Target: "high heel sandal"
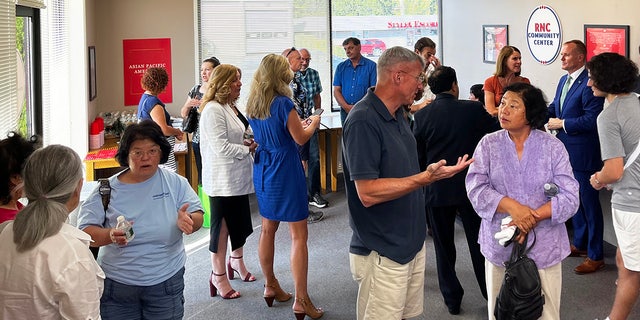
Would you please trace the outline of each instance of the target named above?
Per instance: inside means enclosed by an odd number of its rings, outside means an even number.
[[[215,284],[214,285],[213,277],[216,276],[220,277],[221,276],[225,276],[225,273],[221,274],[217,274],[212,271],[211,274],[210,281],[209,279],[210,293],[211,297],[215,297],[217,295],[218,291],[218,290]],[[232,289],[224,295],[221,291],[220,294],[223,299],[235,299],[241,297],[241,294],[236,291]]]
[[[303,320],[307,315],[313,319],[318,319],[323,316],[324,312],[321,308],[316,308],[311,301],[309,297],[306,298],[296,298],[296,302],[300,305],[302,305],[304,309],[302,312],[294,310],[294,314],[297,320]]]
[[[243,256],[237,257],[229,256],[229,260],[227,263],[227,271],[229,280],[234,280],[236,271],[241,279],[243,277],[242,276],[239,271],[231,267],[231,259],[235,259],[239,260],[243,258]],[[256,281],[256,278],[252,276],[252,275],[249,271],[242,280],[245,282],[251,282]]]
[[[277,280],[278,279],[275,279],[273,284],[267,286],[265,283],[265,290],[268,286],[270,289],[271,287],[275,294],[268,296],[266,294],[263,296],[265,301],[268,306],[268,307],[272,307],[274,299],[279,302],[284,302],[289,300],[292,298],[292,294],[288,293],[281,289]]]

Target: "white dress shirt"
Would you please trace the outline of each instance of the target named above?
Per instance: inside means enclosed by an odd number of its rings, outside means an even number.
[[[58,233],[45,239],[34,248],[18,254],[13,238],[13,222],[9,222],[0,234],[0,319],[100,319],[100,300],[103,290],[104,273],[93,257],[88,247],[91,237],[84,232],[65,223]]]

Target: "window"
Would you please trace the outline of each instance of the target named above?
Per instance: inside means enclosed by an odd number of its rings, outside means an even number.
[[[323,107],[328,107],[328,101],[332,101],[332,90],[333,70],[345,57],[341,44],[346,37],[356,36],[366,44],[366,53],[363,47],[363,53],[376,61],[378,56],[388,47],[399,45],[412,49],[416,40],[423,36],[428,36],[438,44],[438,0],[396,0],[386,1],[352,0],[287,0],[266,2],[245,0],[198,0],[200,61],[211,56],[216,56],[221,62],[235,65],[242,69],[244,88],[241,93],[241,100],[246,98],[252,77],[263,56],[269,53],[280,53],[289,47],[306,48],[310,51],[313,60],[310,66],[320,73],[323,90],[322,95]],[[198,61],[194,72],[195,76],[200,65]],[[338,110],[334,100],[332,110]]]
[[[17,64],[18,68],[17,77],[17,105],[18,123],[17,130],[24,136],[30,136],[34,134],[42,134],[42,121],[41,72],[40,49],[40,17],[38,9],[28,7],[16,6],[16,30]]]

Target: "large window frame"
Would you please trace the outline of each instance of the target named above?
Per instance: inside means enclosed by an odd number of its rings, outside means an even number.
[[[414,13],[425,11],[423,0],[402,0],[377,4],[381,8],[361,5],[362,0],[340,0],[348,4],[342,6],[335,0],[277,0],[269,2],[250,0],[197,0],[197,48],[199,59],[194,65],[194,75],[198,75],[200,61],[213,55],[219,58],[222,63],[234,64],[242,69],[244,85],[250,85],[252,76],[262,57],[268,53],[279,53],[285,48],[293,46],[297,48],[306,47],[311,53],[313,61],[310,66],[319,71],[323,88],[322,96],[323,108],[338,112],[340,108],[333,97],[333,77],[336,65],[344,59],[344,53],[341,44],[345,37],[354,36],[363,39],[380,37],[386,33],[397,32],[395,41],[390,41],[391,45],[401,45],[413,50],[413,43],[419,36],[430,36],[421,28],[410,27],[410,23],[402,23],[403,19],[409,21],[426,21],[435,18],[435,40],[441,48],[441,0],[432,0],[428,4],[430,14],[428,19]],[[338,33],[334,32],[335,23],[343,23],[345,18],[332,15],[334,9],[349,15],[352,8],[364,8],[362,15],[353,14],[358,25],[338,27]],[[241,104],[250,90],[242,90],[240,100]],[[387,20],[395,26],[387,29]],[[265,21],[272,21],[273,25],[265,26]],[[372,58],[376,60],[380,52],[376,52]],[[378,24],[370,30],[368,29],[373,23]],[[256,28],[251,27],[252,22],[256,22]],[[267,15],[260,18],[260,14]]]
[[[24,33],[23,52],[24,56],[23,58],[25,69],[25,80],[26,120],[26,128],[17,128],[28,136],[36,134],[43,135],[43,130],[42,69],[42,61],[41,46],[42,48],[40,9],[16,5],[16,17],[23,17],[25,22],[23,26]]]

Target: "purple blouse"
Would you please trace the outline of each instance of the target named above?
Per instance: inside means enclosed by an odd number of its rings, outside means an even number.
[[[538,208],[550,200],[544,194],[543,184],[553,182],[558,186],[559,191],[557,195],[551,198],[552,213],[551,218],[539,222],[535,227],[536,242],[529,255],[536,263],[540,270],[557,264],[570,254],[570,246],[566,228],[564,223],[576,213],[579,203],[578,191],[579,186],[573,175],[567,151],[561,141],[548,133],[538,130],[532,130],[524,145],[522,159],[518,159],[514,143],[510,138],[506,130],[501,130],[485,136],[479,143],[474,153],[474,161],[469,168],[466,178],[467,193],[474,208],[482,220],[478,240],[483,256],[493,264],[501,266],[508,260],[512,246],[502,247],[493,235],[500,230],[500,220],[507,216],[507,212],[496,212],[500,200],[506,196],[534,209]],[[529,246],[534,238],[529,236]]]

